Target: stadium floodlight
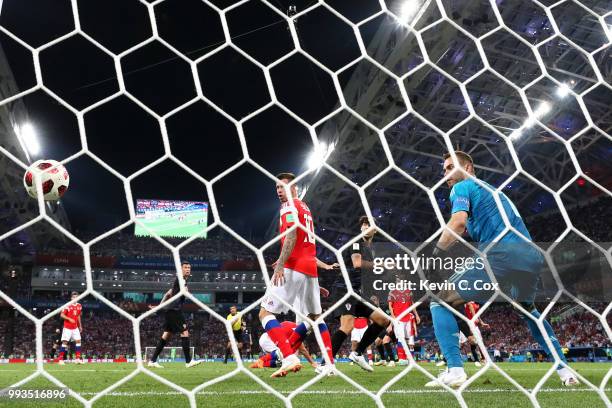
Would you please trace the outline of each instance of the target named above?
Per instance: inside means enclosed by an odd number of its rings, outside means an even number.
[[[549,112],[553,108],[549,102],[543,101],[538,107],[528,118],[520,128],[513,131],[509,136],[511,140],[517,140],[523,135],[522,129],[526,129],[531,128],[535,124],[537,119],[539,119]]]
[[[531,128],[536,122],[536,118],[533,116],[531,116],[525,121],[524,126],[526,128]]]
[[[540,118],[549,112],[552,108],[550,103],[546,102],[542,102],[538,108],[534,111],[535,116],[539,119]]]
[[[522,132],[520,129],[516,129],[509,136],[511,140],[517,140],[522,136]]]
[[[15,130],[19,138],[27,151],[32,155],[37,155],[40,151],[40,144],[34,126],[30,123],[25,123],[17,126]]]
[[[307,165],[309,170],[318,169],[323,166],[323,165],[335,147],[332,145],[328,145],[325,143],[319,143],[315,148],[308,158]]]
[[[569,93],[570,92],[570,88],[566,83],[562,83],[557,89],[556,91],[556,95],[561,98],[562,98],[566,97]]]
[[[536,122],[536,119],[539,119],[549,112],[552,108],[550,103],[546,102],[542,102],[534,112],[532,117],[530,114],[530,117],[525,121],[524,126],[525,128],[529,128],[533,126]]]
[[[406,0],[401,6],[399,14],[400,20],[401,21],[410,25],[415,24],[413,23],[421,17],[417,15],[420,8],[420,6],[424,3],[420,0]],[[423,9],[427,8],[423,5]],[[421,15],[424,13],[420,13]]]

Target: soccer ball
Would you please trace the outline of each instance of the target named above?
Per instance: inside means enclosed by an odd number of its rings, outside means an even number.
[[[69,185],[69,175],[65,167],[55,160],[39,160],[30,165],[24,175],[24,186],[28,194],[33,198],[37,198],[36,181],[36,177],[41,176],[42,180],[42,187],[45,201],[55,201],[60,199],[67,190]]]

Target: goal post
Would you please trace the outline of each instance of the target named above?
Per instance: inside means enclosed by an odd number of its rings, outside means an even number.
[[[185,362],[185,358],[182,347],[164,347],[157,360],[159,362]],[[151,361],[151,357],[153,356],[156,347],[145,347],[145,353],[144,351],[143,361]],[[190,347],[192,359],[195,358],[195,347]]]

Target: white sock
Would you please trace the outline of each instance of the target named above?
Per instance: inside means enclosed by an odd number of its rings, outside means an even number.
[[[465,374],[464,368],[462,367],[452,367],[449,369],[449,373],[454,376],[460,376]]]
[[[571,376],[573,376],[572,372],[566,367],[563,367],[559,369],[558,368],[557,372],[559,376],[562,380]]]

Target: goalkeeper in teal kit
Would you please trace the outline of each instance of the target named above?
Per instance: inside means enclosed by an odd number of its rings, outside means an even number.
[[[449,154],[444,155],[444,166],[445,176],[451,174],[446,183],[451,188],[450,199],[453,211],[446,228],[460,235],[466,230],[481,251],[497,240],[487,253],[487,259],[501,290],[512,297],[536,319],[541,316],[534,303],[536,290],[541,270],[544,264],[544,258],[531,242],[531,237],[515,206],[503,193],[499,193],[499,197],[510,225],[523,236],[509,230],[502,234],[506,226],[491,192],[482,186],[486,184],[492,191],[496,189],[481,180],[477,182],[464,173],[474,176],[474,164],[472,159],[467,153],[456,151],[457,159],[465,173],[455,169],[453,161]],[[443,354],[447,358],[448,370],[441,374],[437,381],[431,381],[425,386],[436,387],[442,383],[456,388],[468,380],[463,367],[458,339],[459,329],[455,316],[444,306],[434,301],[430,305],[435,334]],[[491,282],[486,270],[477,263],[461,273],[455,273],[448,279],[455,284],[455,289],[441,291],[438,296],[458,311],[462,310],[464,304],[469,301],[486,302],[495,291],[485,289]],[[451,247],[456,240],[455,236],[446,229],[438,240],[432,256],[445,257],[445,251]],[[547,353],[551,354],[542,334],[533,320],[521,315],[528,326],[534,338]],[[560,366],[556,369],[564,386],[579,385],[578,380],[568,368]],[[546,333],[562,361],[566,362],[559,343],[549,323],[543,321]]]

